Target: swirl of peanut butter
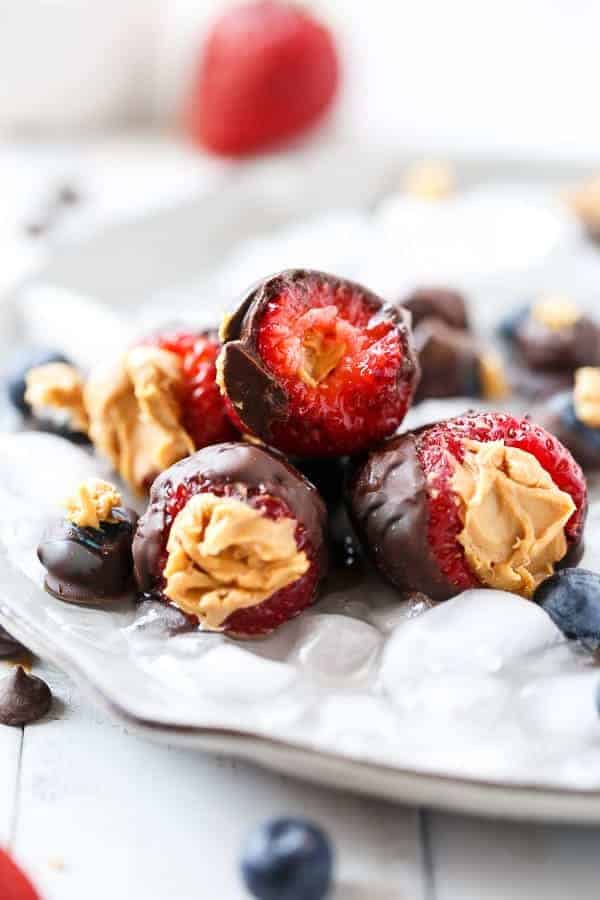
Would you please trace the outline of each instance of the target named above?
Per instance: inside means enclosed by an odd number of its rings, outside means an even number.
[[[573,398],[576,415],[579,420],[589,427],[600,428],[600,367],[584,367],[577,370],[575,376],[575,384]]]
[[[176,517],[172,525],[167,546],[168,558],[164,573],[166,581],[165,595],[181,610],[196,617],[208,630],[218,630],[233,612],[260,604],[274,593],[300,578],[310,568],[305,552],[298,550],[295,538],[296,521],[290,518],[271,519],[260,510],[232,497],[218,497],[210,492],[193,496]]]
[[[531,597],[538,585],[553,573],[555,564],[566,555],[567,545],[564,529],[576,507],[568,493],[561,491],[533,455],[520,449],[506,446],[502,440],[485,443],[466,440],[464,460],[455,465],[453,484],[464,528],[458,538],[463,547],[468,564],[483,584]]]
[[[88,416],[84,401],[84,381],[80,373],[72,366],[66,363],[49,363],[30,370],[26,376],[26,385],[25,400],[33,410],[42,413],[46,409],[54,409],[66,414],[73,430],[87,433],[89,423]]]
[[[83,425],[96,449],[108,458],[121,477],[139,493],[144,494],[148,484],[157,474],[195,450],[194,443],[182,424],[181,392],[183,381],[181,362],[177,355],[153,346],[139,346],[130,350],[116,363],[105,364],[92,372],[86,383],[72,366],[52,364],[33,369],[29,377],[29,400],[35,405],[59,407]],[[69,393],[66,385],[73,386]]]

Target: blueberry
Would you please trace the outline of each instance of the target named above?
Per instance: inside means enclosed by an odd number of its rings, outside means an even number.
[[[591,452],[600,453],[600,428],[592,427],[587,425],[577,418],[572,398],[572,394],[560,394],[552,398],[550,402],[549,407],[559,414],[564,427],[573,432],[574,436],[586,446]]]
[[[308,821],[299,819],[280,818],[264,822],[251,833],[244,849],[241,861],[241,870],[246,885],[251,894],[260,900],[320,900],[326,896],[331,884],[333,856],[331,844],[321,829]]]
[[[19,353],[11,359],[6,371],[6,384],[8,397],[12,405],[23,414],[27,414],[31,411],[25,400],[26,382],[26,375],[32,368],[54,362],[69,362],[64,355],[50,348],[35,347]]]
[[[594,651],[600,646],[600,575],[584,569],[570,568],[558,572],[542,583],[536,592],[534,598],[548,614],[567,638],[579,640],[585,646]]]
[[[530,311],[529,305],[525,305],[510,313],[500,321],[497,329],[498,335],[507,341],[512,342],[515,338],[518,329],[528,316]]]

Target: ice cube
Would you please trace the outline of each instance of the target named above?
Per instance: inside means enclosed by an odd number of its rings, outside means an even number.
[[[430,675],[446,677],[450,673],[474,673],[493,674],[501,671],[507,664],[523,655],[546,647],[564,640],[559,630],[540,607],[514,594],[500,591],[479,589],[465,592],[433,608],[396,629],[388,642],[384,655],[381,672],[382,684],[391,696],[395,695],[407,681],[418,682]]]

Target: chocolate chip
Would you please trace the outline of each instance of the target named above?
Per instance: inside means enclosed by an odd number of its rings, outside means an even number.
[[[27,674],[22,666],[17,666],[11,673],[0,682],[0,724],[12,726],[21,726],[29,724],[40,719],[48,713],[52,702],[52,694],[47,684],[38,677]]]
[[[12,657],[22,652],[26,649],[1,626],[0,627],[0,658]]]

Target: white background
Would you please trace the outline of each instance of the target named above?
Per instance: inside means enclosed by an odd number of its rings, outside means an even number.
[[[368,135],[374,142],[393,141],[422,152],[434,150],[596,160],[600,155],[600,126],[597,110],[597,48],[600,29],[600,5],[586,0],[454,0],[450,3],[439,0],[313,0],[304,4],[317,10],[334,25],[345,60],[345,87],[334,126],[349,138]],[[207,21],[224,5],[222,0],[0,0],[0,131],[10,134],[59,132],[153,122],[161,126],[174,122]]]

